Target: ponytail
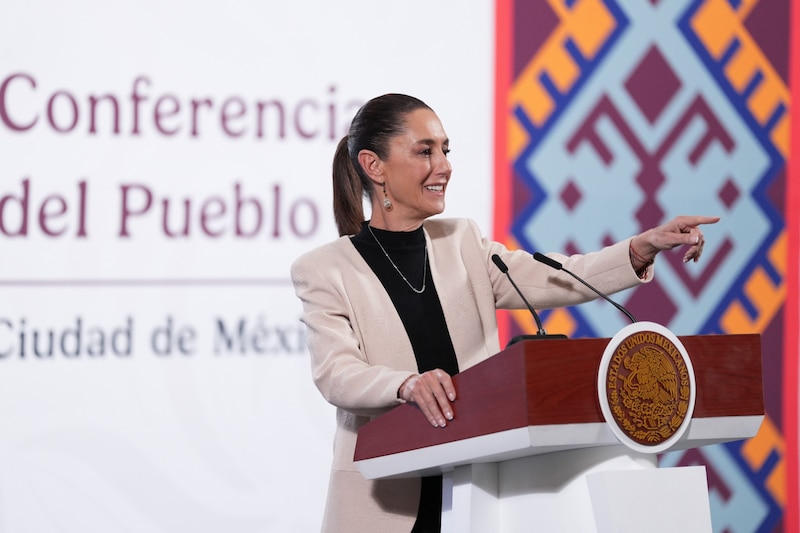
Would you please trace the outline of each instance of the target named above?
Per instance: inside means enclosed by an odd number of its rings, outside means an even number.
[[[348,151],[348,144],[349,136],[345,136],[339,143],[336,150],[333,162],[333,208],[336,225],[340,236],[351,235],[358,233],[364,220],[363,203],[364,189],[359,174],[354,167]]]
[[[351,122],[349,133],[338,144],[333,163],[333,201],[334,215],[340,236],[353,235],[359,232],[364,221],[363,197],[372,199],[373,187],[368,177],[358,161],[358,153],[363,149],[372,150],[380,159],[387,159],[389,152],[389,143],[393,137],[403,132],[407,114],[419,108],[431,109],[418,98],[400,94],[387,94],[372,99],[361,107]]]

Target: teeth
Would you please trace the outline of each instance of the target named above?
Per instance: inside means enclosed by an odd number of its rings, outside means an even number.
[[[434,185],[432,186],[426,186],[427,189],[433,191],[437,192],[441,192],[443,190],[443,186],[441,185]]]

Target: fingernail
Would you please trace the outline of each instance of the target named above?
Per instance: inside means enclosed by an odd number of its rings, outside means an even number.
[[[694,241],[694,245],[695,244],[699,243],[700,239],[700,237],[698,236],[696,236]]]
[[[450,393],[448,397],[449,397],[450,401],[454,401],[455,399],[455,393]]]
[[[445,415],[448,421],[453,419],[453,415],[451,411],[447,411],[445,414]]]
[[[439,422],[439,427],[445,427],[446,425],[446,423],[444,419],[440,419]]]

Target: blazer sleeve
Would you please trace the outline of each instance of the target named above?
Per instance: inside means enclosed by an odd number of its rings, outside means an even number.
[[[596,299],[598,295],[564,272],[553,269],[535,260],[529,252],[522,250],[511,251],[495,241],[486,244],[488,252],[486,260],[495,294],[497,308],[508,309],[520,309],[526,306],[513,288],[505,275],[491,264],[491,255],[497,253],[508,266],[510,274],[520,289],[537,309],[543,309],[570,306]],[[654,265],[649,266],[642,280],[638,277],[632,267],[628,253],[630,238],[597,251],[569,256],[557,253],[545,254],[559,262],[566,268],[603,293],[608,295],[649,282],[654,277]]]
[[[306,325],[313,380],[323,396],[329,403],[357,414],[370,416],[380,414],[402,402],[397,396],[397,392],[402,383],[415,372],[411,370],[399,370],[388,365],[370,363],[364,351],[353,303],[345,288],[342,273],[352,269],[352,265],[333,264],[341,254],[327,253],[312,253],[301,257],[292,264],[291,275],[296,294],[302,302],[303,310],[301,321]]]

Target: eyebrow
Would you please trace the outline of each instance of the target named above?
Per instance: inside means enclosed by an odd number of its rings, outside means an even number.
[[[415,144],[420,144],[433,145],[437,144],[437,141],[433,139],[423,139],[416,141]],[[449,145],[449,138],[447,138],[442,141],[443,146],[444,145]]]

